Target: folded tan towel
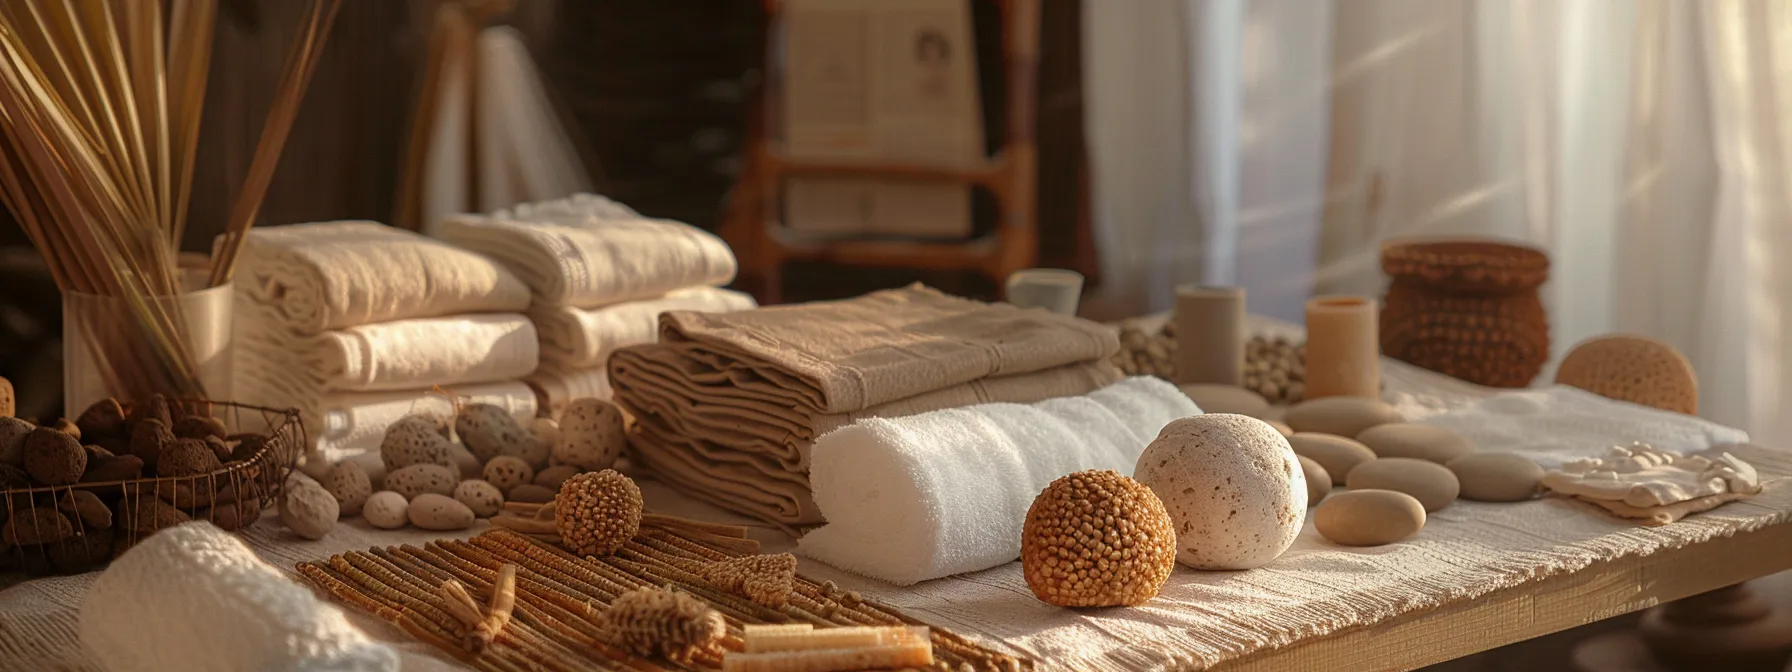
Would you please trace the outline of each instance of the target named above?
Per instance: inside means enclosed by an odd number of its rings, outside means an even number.
[[[630,440],[640,462],[680,489],[723,506],[790,528],[824,522],[810,497],[807,473],[809,446],[823,433],[866,417],[895,417],[990,402],[1030,403],[1056,397],[1085,394],[1120,380],[1121,374],[1107,360],[1119,344],[1113,331],[1093,323],[1047,313],[954,298],[917,285],[842,301],[782,306],[722,314],[675,311],[661,314],[661,343],[621,348],[609,360],[609,377],[617,402],[637,418]]]
[[[669,312],[661,315],[661,342],[683,347],[700,356],[712,353],[731,375],[756,376],[807,401],[823,413],[849,412],[979,379],[1039,371],[1068,364],[1105,359],[1118,349],[1117,333],[1102,325],[1077,318],[1002,304],[989,304],[953,297],[915,283],[907,288],[880,291],[847,300],[789,305],[729,313]]]

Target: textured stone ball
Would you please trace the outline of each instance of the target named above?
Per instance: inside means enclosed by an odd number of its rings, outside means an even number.
[[[1134,606],[1154,598],[1175,567],[1176,539],[1171,520],[1162,502],[1149,488],[1112,470],[1076,472],[1055,480],[1038,495],[1028,509],[1023,529],[1022,558],[1024,578],[1038,599],[1062,607]]]
[[[1286,437],[1265,421],[1236,414],[1206,414],[1175,420],[1164,427],[1157,438],[1142,452],[1135,470],[1135,478],[1153,490],[1162,501],[1173,522],[1178,544],[1178,562],[1200,570],[1243,570],[1265,565],[1283,553],[1296,539],[1305,521],[1308,494],[1304,471]]]
[[[638,532],[643,509],[643,501],[640,489],[631,479],[615,470],[606,470],[580,474],[565,481],[555,500],[555,523],[562,539],[571,550],[583,556],[606,556],[619,549]]]

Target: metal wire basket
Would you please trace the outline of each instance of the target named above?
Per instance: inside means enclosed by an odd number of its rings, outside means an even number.
[[[205,415],[222,421],[228,433],[229,460],[221,459],[222,467],[204,474],[87,481],[72,484],[0,490],[0,504],[6,515],[0,531],[0,571],[21,571],[33,575],[81,573],[97,568],[156,531],[192,520],[206,520],[231,532],[248,527],[277,499],[282,485],[308,440],[296,409],[275,409],[228,402],[173,400],[168,402],[171,416]],[[88,453],[108,460],[97,446],[87,446]],[[103,474],[90,467],[85,474]]]

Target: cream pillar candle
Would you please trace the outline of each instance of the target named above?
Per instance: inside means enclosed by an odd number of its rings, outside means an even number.
[[[1356,296],[1324,296],[1311,299],[1306,306],[1306,324],[1305,399],[1333,396],[1380,397],[1380,382],[1378,320],[1378,304],[1374,299]]]
[[[1183,285],[1176,289],[1174,312],[1177,345],[1175,360],[1176,380],[1178,384],[1211,384],[1242,385],[1245,351],[1245,290],[1240,287],[1221,287],[1194,285]]]

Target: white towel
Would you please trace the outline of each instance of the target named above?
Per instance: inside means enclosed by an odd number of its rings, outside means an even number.
[[[271,307],[270,316],[286,329],[296,334],[315,334],[327,330],[401,319],[483,312],[520,312],[529,305],[528,288],[505,267],[481,255],[401,229],[364,221],[340,221],[253,228],[244,244],[235,282],[240,302],[246,299]]]
[[[255,555],[240,539],[202,520],[167,529],[146,538],[108,566],[87,591],[79,613],[80,640],[99,663],[110,672],[179,670],[183,672],[398,671],[401,659],[394,649],[373,641],[348,621],[345,614]]]
[[[730,312],[754,308],[757,304],[751,296],[740,292],[710,287],[694,287],[674,291],[656,298],[620,303],[597,308],[582,308],[563,306],[537,306],[530,314],[540,334],[542,359],[566,369],[603,367],[613,350],[630,345],[656,342],[659,329],[659,314],[666,311]]]
[[[1449,429],[1473,441],[1478,451],[1500,451],[1520,453],[1535,460],[1546,469],[1555,469],[1570,461],[1603,456],[1613,446],[1641,442],[1662,450],[1691,454],[1714,446],[1749,442],[1748,433],[1695,417],[1610,399],[1565,384],[1536,389],[1504,392],[1450,412],[1423,418],[1418,423]]]
[[[609,400],[613,397],[613,390],[608,380],[607,369],[601,366],[593,368],[568,370],[548,365],[524,379],[535,392],[540,413],[557,419],[571,401],[586,398]]]
[[[659,296],[680,288],[723,285],[731,281],[737,271],[735,257],[721,238],[695,227],[671,220],[644,218],[601,197],[586,195],[544,204],[527,204],[489,215],[455,215],[444,220],[437,236],[448,242],[492,257],[505,264],[531,288],[538,304],[592,307]]]
[[[295,336],[278,329],[272,322],[254,318],[262,312],[251,304],[238,303],[237,357],[266,360],[265,367],[281,369],[289,379],[283,382],[296,395],[317,396],[333,391],[375,391],[425,388],[436,385],[465,384],[514,380],[538,368],[539,342],[534,323],[519,313],[495,313],[402,320],[333,330],[310,336]]]
[[[1111,469],[1130,476],[1140,453],[1169,421],[1201,413],[1194,403],[1173,385],[1152,377],[1133,377],[1083,396],[1057,398],[1029,405],[998,403],[956,408],[891,419],[865,419],[821,437],[813,446],[810,479],[816,503],[829,523],[805,535],[797,546],[803,555],[842,569],[901,585],[1003,565],[1018,558],[1024,517],[1035,496],[1056,478],[1081,470]]]

